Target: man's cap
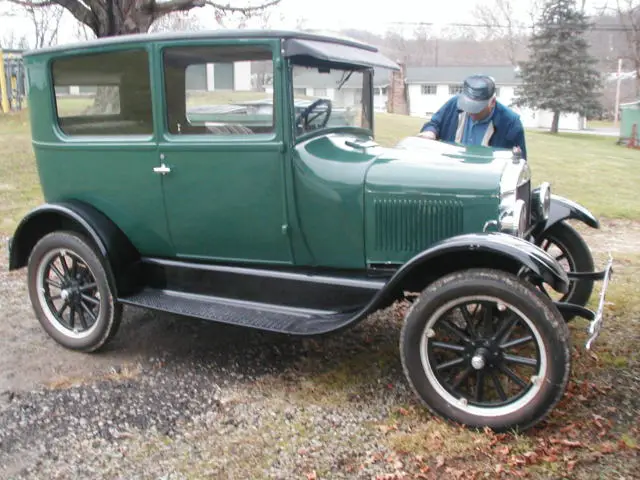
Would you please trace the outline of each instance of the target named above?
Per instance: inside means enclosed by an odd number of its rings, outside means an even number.
[[[489,103],[496,91],[495,82],[490,76],[484,75],[471,75],[464,80],[463,91],[458,97],[457,105],[459,109],[472,114],[482,111]]]

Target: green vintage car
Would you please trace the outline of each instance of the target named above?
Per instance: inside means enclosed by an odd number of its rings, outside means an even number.
[[[412,300],[401,330],[398,347],[407,379],[419,398],[438,416],[475,428],[526,429],[542,420],[563,395],[570,375],[570,341],[567,321],[578,315],[589,319],[589,346],[600,330],[611,265],[595,273],[589,248],[566,220],[577,219],[597,229],[599,223],[585,208],[551,193],[549,183],[532,188],[528,163],[515,152],[453,145],[410,136],[391,149],[374,141],[374,91],[386,81],[384,73],[399,67],[374,48],[351,40],[310,33],[242,30],[123,36],[34,51],[26,54],[33,145],[45,203],[32,211],[19,223],[9,244],[10,270],[27,267],[29,292],[35,313],[47,334],[66,348],[87,352],[100,349],[116,334],[125,304],[290,335],[312,336],[339,332],[399,300]],[[587,308],[595,280],[605,280],[596,312]]]

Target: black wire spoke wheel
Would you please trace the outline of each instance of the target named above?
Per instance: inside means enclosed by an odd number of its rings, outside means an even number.
[[[73,252],[63,249],[54,249],[47,253],[40,264],[37,279],[41,305],[46,306],[45,312],[53,325],[66,335],[78,338],[88,335],[95,325],[100,314],[100,295],[95,277],[86,263]]]
[[[539,387],[539,379],[544,377],[546,368],[546,355],[541,355],[540,349],[545,349],[544,345],[531,321],[511,305],[507,305],[497,298],[485,297],[466,297],[447,303],[436,312],[425,328],[421,349],[425,371],[434,383],[441,386],[443,395],[467,409],[493,408],[497,412],[508,413],[521,408],[518,402],[527,403],[527,397],[534,395]]]
[[[567,272],[591,272],[594,268],[593,258],[590,250],[578,232],[570,225],[565,222],[558,222],[540,237],[535,242],[552,257],[556,259]],[[568,292],[563,294],[556,292],[549,286],[541,285],[541,289],[554,301],[574,303],[581,306],[586,306],[592,293],[594,282],[590,280],[570,280]]]
[[[122,312],[122,305],[116,301],[103,260],[99,257],[88,239],[74,232],[65,232],[47,233],[34,247],[29,258],[28,273],[29,294],[34,311],[43,328],[53,339],[66,348],[79,351],[90,352],[98,350],[112,338],[119,328]]]
[[[567,249],[562,243],[554,242],[552,238],[544,238],[539,246],[559,263],[566,272],[575,271],[575,262]],[[563,302],[575,292],[576,284],[575,280],[570,282],[568,292],[563,294],[555,291],[552,287],[544,283],[541,286],[542,290],[553,300]]]
[[[569,379],[571,362],[569,330],[559,311],[548,296],[530,282],[507,272],[490,269],[469,269],[448,274],[429,285],[412,305],[405,318],[400,340],[401,358],[405,374],[415,393],[433,413],[447,420],[474,428],[490,428],[497,431],[526,429],[542,421],[562,397]]]

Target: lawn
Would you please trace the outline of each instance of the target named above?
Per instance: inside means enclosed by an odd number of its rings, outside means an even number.
[[[596,215],[611,218],[640,219],[640,197],[637,193],[640,186],[640,151],[616,145],[615,137],[565,133],[554,134],[538,131],[527,131],[526,136],[528,153],[534,183],[550,181],[553,192],[571,199],[585,206]],[[379,114],[376,119],[377,140],[384,145],[391,145],[404,136],[413,134],[419,130],[423,123],[421,119],[385,114]]]
[[[414,473],[429,472],[427,465],[440,464],[439,455],[447,456],[447,464],[440,473],[455,478],[466,471],[510,472],[511,478],[523,474],[546,478],[618,478],[633,471],[633,461],[637,465],[639,439],[637,391],[632,391],[632,378],[637,377],[638,365],[637,341],[640,310],[636,297],[640,287],[640,251],[616,255],[616,275],[609,291],[608,323],[593,353],[584,352],[584,322],[572,325],[574,337],[574,370],[569,392],[544,426],[524,435],[493,435],[486,433],[472,433],[434,421],[415,405],[397,405],[397,415],[381,428],[379,441],[417,465]],[[526,133],[534,182],[550,181],[554,192],[581,203],[607,222],[640,219],[640,200],[636,192],[640,186],[640,152],[615,145],[615,138],[563,133],[556,135],[536,131]],[[300,402],[341,403],[356,395],[366,396],[375,379],[388,378],[398,363],[397,346],[375,340],[371,343],[361,345],[356,353],[349,351],[349,357],[332,359],[309,358],[309,364],[301,367],[308,373],[281,386],[277,379],[267,378],[261,388],[291,392],[299,397]],[[29,128],[26,111],[18,114],[0,115],[0,235],[10,235],[21,216],[42,201],[30,143]],[[420,119],[379,113],[376,118],[377,141],[389,147],[405,136],[415,134],[423,123]],[[597,259],[600,265],[604,257],[599,253]]]

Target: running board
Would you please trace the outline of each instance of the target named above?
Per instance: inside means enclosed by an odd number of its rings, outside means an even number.
[[[358,321],[364,317],[361,313],[364,308],[356,311],[340,312],[303,309],[252,302],[246,302],[227,298],[215,297],[172,291],[147,288],[136,294],[118,299],[120,303],[232,325],[279,333],[304,336],[318,335],[340,330]]]

